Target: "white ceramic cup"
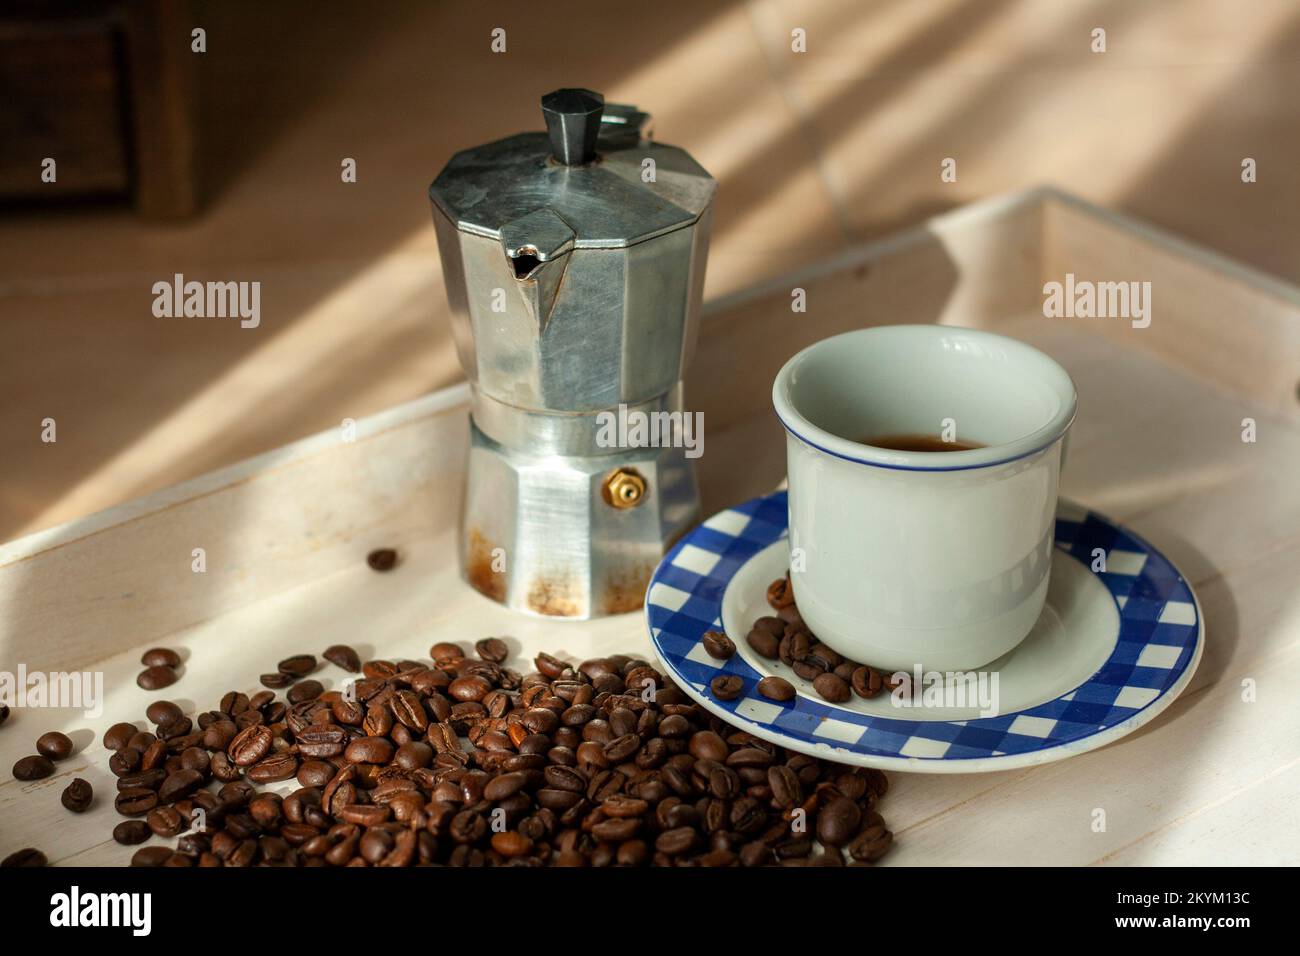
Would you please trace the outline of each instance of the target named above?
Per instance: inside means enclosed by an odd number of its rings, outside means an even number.
[[[1046,354],[1015,340],[983,331],[935,325],[900,325],[858,330],[829,338],[800,351],[778,372],[772,392],[776,411],[787,431],[791,574],[798,609],[815,635],[842,655],[886,670],[970,670],[991,662],[1015,647],[1029,632],[1042,611],[1048,585],[1063,444],[1076,410],[1076,391],[1068,374]],[[864,439],[904,434],[944,435],[945,426],[955,426],[955,440],[985,446],[961,451],[899,451],[865,445]]]

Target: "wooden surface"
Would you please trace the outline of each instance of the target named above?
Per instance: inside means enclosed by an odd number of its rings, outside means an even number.
[[[991,327],[1035,344],[1061,361],[1078,383],[1080,402],[1061,493],[1128,524],[1172,557],[1198,592],[1210,636],[1192,684],[1168,712],[1118,744],[1058,763],[1020,771],[947,777],[895,774],[882,810],[898,838],[891,864],[1300,863],[1300,833],[1289,805],[1300,778],[1300,707],[1292,690],[1300,673],[1300,494],[1300,424],[1280,385],[1300,364],[1293,332],[1300,319],[1300,294],[1148,229],[1052,193],[1033,193],[962,210],[710,307],[687,396],[688,406],[705,411],[706,445],[699,467],[708,510],[766,491],[784,476],[784,443],[766,402],[772,371],[800,345],[846,327],[897,321],[935,321]],[[509,613],[460,583],[452,543],[464,433],[465,390],[458,387],[364,420],[353,444],[329,432],[249,462],[0,548],[0,669],[101,668],[110,694],[105,715],[94,722],[66,712],[16,711],[0,732],[0,853],[35,844],[57,862],[122,863],[132,851],[110,843],[113,785],[98,738],[110,722],[136,716],[158,695],[206,710],[226,689],[252,690],[256,676],[285,655],[347,640],[367,655],[422,657],[434,641],[504,634],[520,655],[555,649],[575,659],[617,650],[650,653],[639,614],[584,623],[529,619]],[[1154,280],[1152,327],[1123,332],[1116,320],[1043,318],[1041,284],[1062,271]],[[42,731],[62,727],[79,750],[49,780],[19,784],[7,771]],[[182,680],[162,696],[133,685],[143,647],[178,646],[186,660]],[[73,774],[96,785],[96,808],[76,818],[59,807],[58,794]],[[1244,376],[1209,329],[1226,314],[1256,374]],[[363,555],[380,543],[398,546],[404,561],[387,576],[368,571]],[[788,303],[793,284],[808,289],[810,312],[792,317]],[[208,549],[207,573],[189,571],[194,547]],[[1241,442],[1244,418],[1256,420],[1258,441]],[[328,667],[321,678],[330,687],[341,675]]]

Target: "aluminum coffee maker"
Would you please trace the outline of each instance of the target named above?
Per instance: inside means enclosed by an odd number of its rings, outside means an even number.
[[[682,376],[694,349],[716,181],[683,150],[650,141],[649,116],[584,89],[560,89],[541,98],[547,131],[522,133],[455,154],[429,188],[458,356],[472,386],[470,441],[460,534],[461,572],[478,591],[512,608],[541,615],[588,619],[641,607],[648,579],[666,549],[699,518],[698,491],[688,450],[660,435],[657,446],[624,441],[647,436],[682,412]]]

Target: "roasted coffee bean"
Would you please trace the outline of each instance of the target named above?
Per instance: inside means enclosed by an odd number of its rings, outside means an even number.
[[[879,695],[884,687],[883,675],[878,671],[867,666],[860,666],[854,670],[851,679],[852,691],[862,698],[869,699]]]
[[[293,754],[285,752],[267,756],[260,761],[247,768],[246,775],[248,779],[258,783],[270,783],[290,779],[296,775],[298,768],[298,760]]]
[[[348,745],[345,751],[345,758],[351,763],[385,764],[391,759],[395,751],[393,744],[386,738],[375,736],[358,738]]]
[[[541,707],[528,708],[521,719],[521,723],[530,733],[548,735],[554,733],[560,722],[558,715],[553,710]]]
[[[563,677],[570,669],[563,661],[549,654],[543,653],[537,655],[534,659],[534,664],[540,673],[546,677],[554,679]]]
[[[581,772],[571,767],[563,766],[550,766],[545,769],[544,775],[547,786],[555,789],[579,793],[585,793],[588,785],[588,780]]]
[[[315,656],[310,654],[297,654],[279,661],[277,668],[279,672],[290,675],[296,678],[305,676],[317,668],[317,660]]]
[[[824,670],[832,670],[844,662],[844,658],[827,645],[814,641],[809,648],[809,658]]]
[[[833,798],[821,807],[817,815],[817,836],[820,843],[824,846],[838,847],[844,845],[857,833],[861,819],[861,810],[856,802],[843,796]]]
[[[240,731],[236,724],[223,715],[221,719],[210,722],[203,732],[202,745],[207,749],[213,751],[225,751],[231,742]]]
[[[103,739],[103,744],[106,749],[116,752],[121,750],[127,746],[129,740],[138,732],[138,728],[132,723],[119,723],[111,726],[105,733]]]
[[[446,665],[465,658],[464,648],[456,642],[437,642],[430,648],[430,656],[437,664]]]
[[[146,716],[150,722],[156,726],[167,724],[184,716],[182,709],[176,704],[167,700],[158,700],[151,703],[146,710]]]
[[[757,685],[758,692],[763,696],[773,701],[782,702],[792,700],[795,695],[795,690],[792,684],[783,678],[776,676],[768,676],[761,679]]]
[[[365,714],[365,710],[359,701],[341,697],[330,699],[330,706],[334,719],[340,723],[352,726],[362,723]]]
[[[759,746],[741,746],[729,754],[726,759],[726,765],[733,768],[767,768],[773,761],[773,754]]]
[[[115,800],[115,807],[118,813],[124,816],[140,816],[145,814],[159,803],[159,795],[152,790],[144,788],[131,788],[119,791]]]
[[[490,684],[484,677],[474,675],[457,678],[451,683],[448,689],[449,694],[458,701],[480,701],[492,689]]]
[[[166,865],[172,858],[173,852],[169,847],[161,846],[143,847],[133,855],[130,863],[130,867],[158,867]]]
[[[134,772],[117,778],[117,791],[139,787],[151,789],[156,789],[166,777],[166,771],[162,769],[153,769],[151,770]]]
[[[156,739],[141,753],[140,768],[143,772],[163,768],[168,756],[168,749],[166,741]]]
[[[688,748],[690,755],[698,760],[709,760],[720,761],[725,760],[728,753],[728,746],[725,740],[716,732],[709,730],[703,730],[692,735],[689,741]]]
[[[509,649],[505,642],[498,638],[485,638],[475,643],[475,651],[482,660],[499,664],[504,662],[509,657]]]
[[[389,548],[380,548],[369,552],[366,559],[369,567],[373,570],[379,572],[387,572],[397,565],[398,555],[395,549]]]
[[[740,697],[744,688],[744,682],[742,678],[733,674],[719,674],[710,681],[710,689],[716,698],[723,701],[730,701]]]
[[[66,735],[57,731],[51,731],[41,735],[36,742],[36,748],[39,754],[51,760],[61,760],[67,758],[73,751],[73,741]]]
[[[187,826],[186,818],[174,807],[164,806],[151,809],[146,818],[146,824],[154,835],[166,838],[178,836]]]
[[[265,687],[276,690],[291,686],[297,679],[291,674],[278,671],[261,674],[258,681]]]
[[[776,765],[768,767],[767,776],[768,785],[771,791],[773,803],[780,809],[789,810],[799,805],[802,799],[802,789],[797,775],[788,765]]]
[[[487,783],[482,792],[483,799],[493,803],[500,803],[514,796],[527,786],[530,776],[524,771],[516,771],[497,776]]]
[[[154,648],[147,651],[142,655],[141,663],[145,668],[164,667],[174,669],[181,665],[181,658],[176,651],[165,648]]]
[[[766,658],[773,659],[778,657],[781,637],[784,633],[785,625],[778,617],[759,618],[748,633],[746,639],[751,648],[757,653]]]
[[[197,771],[201,773],[207,773],[211,766],[211,755],[201,747],[191,746],[182,751],[180,757],[182,768]]]
[[[411,729],[422,733],[427,729],[429,721],[419,694],[410,690],[401,690],[394,695],[391,705],[394,716],[401,723]]]
[[[286,696],[291,705],[318,699],[324,691],[324,687],[318,680],[308,679],[295,684],[288,692]]]
[[[428,744],[421,741],[410,741],[398,747],[393,759],[393,764],[405,770],[411,771],[429,766],[433,762],[434,753],[433,748]]]
[[[124,845],[132,845],[142,843],[149,839],[151,831],[145,822],[138,820],[128,820],[120,823],[115,826],[112,832],[113,839],[118,843]]]
[[[139,674],[136,681],[140,688],[151,691],[164,688],[176,682],[178,678],[176,673],[171,667],[160,665],[149,667]]]
[[[611,741],[604,746],[603,750],[605,758],[613,763],[618,763],[632,756],[641,747],[641,739],[636,733],[628,733]]]
[[[343,753],[349,741],[348,733],[339,727],[331,726],[310,726],[297,733],[296,739],[299,752],[305,756],[322,759],[337,756]]]
[[[140,769],[142,760],[141,751],[127,747],[113,754],[109,761],[109,769],[116,776],[123,777],[133,773]]]
[[[491,844],[494,851],[507,858],[513,858],[525,856],[533,851],[533,841],[527,837],[515,831],[506,831],[494,834],[491,840]]]
[[[655,849],[669,856],[679,856],[691,850],[696,844],[699,838],[697,831],[691,826],[682,826],[666,830],[658,835],[655,841]]]
[[[157,735],[143,731],[135,733],[126,744],[127,748],[142,752],[155,742]]]
[[[160,800],[165,803],[171,803],[190,796],[204,783],[204,776],[197,771],[182,768],[168,775],[159,787],[157,795]]]
[[[25,848],[12,853],[0,861],[0,868],[24,868],[43,867],[47,865],[48,861],[44,853],[34,848]]]
[[[244,693],[236,691],[228,691],[221,699],[219,706],[221,712],[231,717],[235,717],[248,710],[250,703],[249,697]]]
[[[721,660],[726,660],[732,657],[736,651],[735,643],[723,632],[711,630],[704,633],[701,640],[705,650],[711,657]]]
[[[12,766],[12,774],[15,779],[21,781],[29,781],[46,778],[55,773],[55,767],[53,763],[48,757],[41,755],[31,755],[20,759]]]
[[[63,791],[60,798],[63,806],[72,812],[77,813],[83,812],[89,808],[93,800],[93,789],[90,783],[81,778],[74,778]]]
[[[887,852],[892,843],[892,833],[881,824],[877,824],[869,827],[853,839],[847,848],[853,859],[862,862],[876,862]]]
[[[183,715],[158,727],[157,738],[163,741],[172,741],[189,735],[193,729],[192,721],[187,717]]]
[[[841,703],[848,700],[850,696],[850,689],[848,684],[836,674],[827,672],[821,674],[814,679],[813,684],[814,690],[825,700],[831,703]]]
[[[251,725],[238,733],[229,744],[226,752],[235,765],[242,767],[252,766],[269,752],[274,738],[270,729],[263,725]]]
[[[813,682],[825,673],[824,668],[810,659],[806,658],[802,660],[794,660],[790,666],[796,675],[803,680]]]
[[[330,781],[336,772],[336,768],[331,764],[321,760],[309,760],[304,762],[298,767],[296,778],[301,787],[323,787]]]
[[[767,600],[770,606],[776,609],[784,609],[794,604],[794,594],[788,574],[785,578],[774,580],[767,589]]]
[[[448,722],[441,722],[431,725],[428,729],[428,741],[438,754],[455,753],[460,752],[458,735]]]
[[[239,767],[233,763],[225,751],[217,751],[211,755],[209,771],[214,779],[223,782],[229,782],[238,778],[241,772]]]
[[[356,651],[348,645],[338,644],[329,647],[323,653],[323,658],[338,667],[350,673],[358,673],[361,669],[360,659]]]

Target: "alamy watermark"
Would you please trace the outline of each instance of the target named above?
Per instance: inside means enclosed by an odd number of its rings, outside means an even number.
[[[999,695],[1000,675],[995,671],[925,671],[917,664],[912,672],[898,671],[892,675],[891,703],[894,707],[918,709],[925,708],[977,708],[981,717],[992,717],[1000,713]]]
[[[1043,316],[1050,318],[1116,318],[1129,319],[1133,328],[1146,328],[1151,324],[1152,286],[1151,281],[1104,281],[1076,280],[1074,273],[1067,273],[1064,282],[1050,281],[1043,285]]]
[[[67,893],[54,893],[50,899],[51,910],[49,919],[50,925],[57,928],[102,927],[129,927],[135,937],[150,936],[152,899],[149,892],[130,892],[108,893],[82,892],[79,886],[73,884]]]
[[[154,283],[151,290],[155,296],[152,308],[154,317],[240,318],[241,328],[257,328],[260,323],[260,281],[186,281],[183,274],[176,273],[171,282],[161,281]]]
[[[0,703],[13,708],[65,708],[82,710],[86,718],[97,718],[103,715],[104,689],[104,672],[56,672],[28,671],[25,664],[19,664],[16,672],[0,671]]]
[[[617,409],[599,412],[596,416],[598,428],[596,443],[601,448],[659,448],[670,447],[683,448],[687,459],[700,458],[704,449],[703,412],[664,411],[648,412],[638,409],[629,409],[626,404],[620,404]]]

